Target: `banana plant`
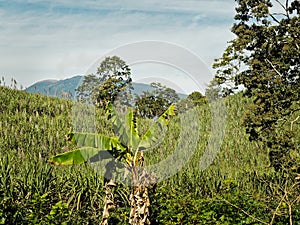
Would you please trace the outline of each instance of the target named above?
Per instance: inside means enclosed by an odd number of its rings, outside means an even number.
[[[125,117],[124,123],[117,114],[115,109],[110,102],[107,107],[107,113],[112,124],[115,136],[111,137],[99,134],[85,133],[71,133],[67,134],[67,139],[77,144],[78,148],[74,150],[57,155],[49,159],[52,164],[59,165],[67,165],[78,164],[88,162],[94,162],[107,159],[112,159],[125,162],[126,169],[131,176],[132,188],[129,200],[131,207],[129,223],[135,225],[150,224],[149,216],[149,210],[150,202],[148,194],[148,189],[153,187],[156,181],[156,177],[145,170],[145,165],[143,151],[152,148],[160,141],[162,133],[166,132],[169,122],[170,117],[176,114],[175,106],[171,105],[143,135],[139,135],[138,130],[138,123],[134,111],[131,107]],[[106,177],[105,183],[106,195],[104,203],[103,217],[100,224],[104,225],[108,224],[109,210],[114,207],[112,189],[116,184],[113,179],[113,176]],[[111,174],[107,170],[105,174]]]

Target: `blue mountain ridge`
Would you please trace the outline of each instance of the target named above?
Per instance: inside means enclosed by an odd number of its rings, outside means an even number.
[[[65,94],[67,93],[71,93],[72,95],[72,99],[75,99],[76,97],[75,89],[80,85],[82,81],[84,76],[78,75],[73,77],[61,80],[46,80],[40,81],[26,88],[26,91],[30,93],[38,93],[43,94],[48,96],[61,97]],[[143,93],[143,91],[151,91],[154,89],[148,84],[132,82],[133,89],[132,92],[133,95],[139,95]],[[187,94],[177,93],[180,98],[186,98]]]

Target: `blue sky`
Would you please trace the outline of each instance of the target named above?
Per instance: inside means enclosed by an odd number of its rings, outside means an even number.
[[[138,1],[132,0],[103,1],[89,0],[82,1],[66,0],[16,0],[0,1],[0,76],[4,76],[8,82],[12,76],[21,84],[28,86],[37,81],[45,79],[61,79],[75,75],[87,73],[100,58],[117,48],[131,43],[152,40],[166,42],[180,46],[198,56],[210,71],[214,58],[220,57],[226,47],[226,43],[234,37],[229,31],[233,21],[235,2],[230,0],[178,0],[166,1],[156,0],[148,1],[142,0]],[[189,92],[198,87],[180,71],[167,66],[146,64],[144,65],[132,65],[132,75],[134,80],[149,82],[157,79],[173,81],[174,85],[182,86],[184,92]],[[203,82],[207,83],[210,78],[206,77]]]

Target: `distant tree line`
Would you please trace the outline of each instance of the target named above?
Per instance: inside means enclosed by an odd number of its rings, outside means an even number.
[[[121,59],[117,56],[113,56],[111,57],[106,57],[100,64],[95,74],[90,74],[84,77],[82,84],[76,89],[77,97],[79,101],[93,104],[98,107],[103,108],[110,102],[120,106],[130,106],[135,107],[138,116],[146,118],[151,118],[158,117],[172,104],[177,104],[179,112],[183,112],[196,105],[205,104],[205,97],[199,92],[194,92],[185,99],[180,99],[175,90],[160,83],[151,82],[152,91],[143,91],[142,94],[133,96],[131,92],[133,88],[132,86],[131,71],[128,65]]]

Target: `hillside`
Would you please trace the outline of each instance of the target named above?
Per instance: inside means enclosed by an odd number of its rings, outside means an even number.
[[[65,135],[73,126],[72,110],[74,105],[73,101],[54,98],[19,91],[0,86],[0,224],[98,224],[102,214],[104,194],[103,177],[88,164],[72,166],[55,166],[48,163],[49,157],[75,147],[72,143],[66,142]],[[155,190],[151,192],[152,216],[153,224],[232,224],[236,225],[255,224],[268,224],[272,218],[276,207],[280,205],[280,214],[276,214],[274,224],[289,224],[288,208],[281,205],[282,200],[280,183],[282,178],[277,176],[269,166],[267,150],[257,143],[249,142],[242,124],[242,117],[249,102],[239,94],[234,96],[224,99],[227,113],[225,136],[219,151],[212,164],[205,170],[199,170],[199,164],[212,134],[210,109],[208,105],[203,105],[195,109],[191,115],[198,115],[199,125],[199,139],[191,158],[184,161],[183,168],[174,175],[158,183]],[[182,137],[182,127],[187,126],[180,121],[182,117],[178,116],[171,120],[169,130],[158,146],[145,155],[147,165],[152,165],[171,155],[176,149]],[[123,224],[128,219],[129,211],[128,196],[129,188],[120,184],[115,190],[118,208],[112,212],[110,224]],[[97,111],[96,118],[98,132],[110,134],[113,129],[110,123],[101,111]],[[300,218],[297,208],[300,204],[295,201],[293,211],[293,223],[300,224]],[[142,123],[141,131],[150,121],[145,119]],[[178,158],[174,158],[174,165],[178,164],[183,162]],[[192,125],[191,131],[197,132]],[[166,171],[173,166],[170,164]]]
[[[82,77],[83,76],[74,76],[74,77],[62,80],[48,80],[40,81],[32,85],[26,89],[27,92],[32,93],[40,93],[49,96],[61,97],[61,94],[71,92],[71,93],[74,99],[75,97],[75,90],[80,83],[81,83]]]
[[[40,81],[32,85],[26,89],[27,92],[32,93],[40,93],[49,96],[61,97],[62,93],[66,93],[70,92],[72,95],[72,99],[75,99],[76,95],[75,90],[81,83],[83,78],[83,76],[73,76],[75,77],[65,79],[63,80],[48,80]],[[151,91],[154,89],[148,84],[132,82],[133,89],[132,94],[135,95],[139,95],[143,93],[143,91]],[[182,98],[186,98],[187,96],[186,94],[178,93],[179,97]]]

